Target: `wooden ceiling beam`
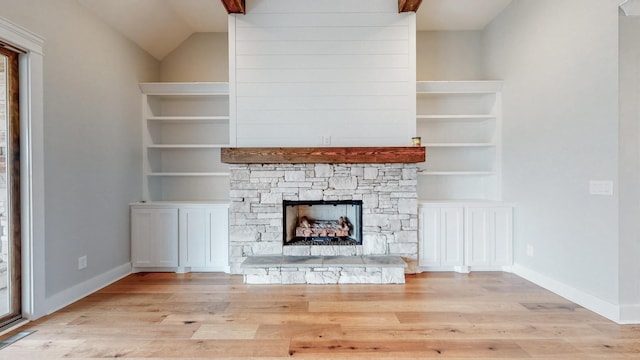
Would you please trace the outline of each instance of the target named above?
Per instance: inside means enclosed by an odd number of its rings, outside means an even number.
[[[400,13],[405,12],[417,12],[419,7],[420,7],[422,0],[398,0],[398,9]]]
[[[222,3],[229,14],[245,14],[246,9],[245,6],[245,0],[221,0]]]
[[[220,0],[229,14],[238,13],[245,14],[246,10],[245,4],[245,0]],[[422,0],[398,0],[398,9],[400,13],[405,12],[417,12],[417,11],[421,4]]]

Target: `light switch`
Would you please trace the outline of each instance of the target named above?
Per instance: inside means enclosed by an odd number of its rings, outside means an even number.
[[[590,194],[595,195],[599,195],[612,196],[613,194],[613,181],[600,181],[592,180],[589,184]]]

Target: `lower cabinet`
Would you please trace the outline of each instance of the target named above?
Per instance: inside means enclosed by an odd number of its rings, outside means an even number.
[[[463,219],[464,209],[460,207],[421,207],[419,211],[419,229],[421,229],[420,240],[421,238],[419,260],[421,266],[460,266],[464,264],[463,251],[463,237],[464,224]]]
[[[228,206],[216,206],[218,207],[194,208],[190,207],[180,208],[179,213],[179,260],[180,266],[202,268],[207,268],[223,266],[227,266],[228,262]]]
[[[513,207],[505,204],[493,205],[469,203],[468,204],[422,203],[419,209],[419,266],[426,270],[453,270],[461,272],[467,272],[471,270],[503,270],[512,264],[512,219]]]
[[[137,203],[131,205],[131,227],[132,265],[135,271],[151,271],[166,270],[179,272],[192,271],[229,271],[228,262],[228,204],[149,203]]]
[[[178,267],[178,208],[158,208],[132,207],[131,212],[131,245],[132,267]]]
[[[466,208],[465,217],[466,256],[465,258],[466,264],[470,266],[505,266],[512,265],[512,207],[493,207],[489,208]]]

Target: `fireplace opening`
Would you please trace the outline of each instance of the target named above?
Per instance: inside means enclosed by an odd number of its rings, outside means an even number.
[[[362,201],[358,200],[336,201],[292,201],[284,200],[283,205],[283,245],[362,245]]]

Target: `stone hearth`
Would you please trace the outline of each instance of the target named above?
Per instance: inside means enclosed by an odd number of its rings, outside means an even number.
[[[352,256],[348,257],[342,256],[254,256],[247,258],[243,264],[245,283],[252,284],[348,284],[358,283],[379,284],[405,284],[404,272],[407,265],[400,256]]]

